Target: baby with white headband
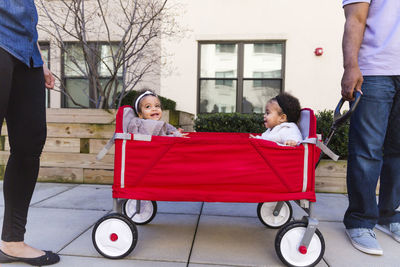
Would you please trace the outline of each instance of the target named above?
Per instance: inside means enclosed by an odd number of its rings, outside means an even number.
[[[128,125],[128,132],[133,133],[147,134],[152,135],[171,136],[182,137],[182,129],[177,129],[173,126],[167,123],[160,121],[162,116],[162,109],[160,100],[156,94],[152,90],[146,89],[138,92],[138,96],[136,98],[133,102],[134,110],[137,116],[130,121]]]

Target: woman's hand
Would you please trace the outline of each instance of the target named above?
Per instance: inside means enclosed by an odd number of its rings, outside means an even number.
[[[44,77],[45,81],[45,87],[48,89],[54,89],[55,79],[51,72],[47,67],[45,63],[43,66]]]

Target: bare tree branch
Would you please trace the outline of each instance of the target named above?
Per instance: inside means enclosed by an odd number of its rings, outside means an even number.
[[[98,108],[114,108],[120,105],[123,97],[131,90],[136,88],[148,75],[160,75],[161,51],[160,38],[162,34],[170,36],[180,32],[180,28],[176,24],[167,6],[168,0],[98,0],[94,1],[82,0],[63,0],[53,1],[39,0],[38,10],[41,10],[40,14],[46,23],[39,27],[55,40],[61,49],[64,60],[64,78],[57,77],[61,85],[61,93],[68,97],[74,105],[82,107],[70,92],[66,88],[62,79],[68,79],[67,73],[89,82],[89,87],[81,90],[91,92],[87,95],[91,106]],[[66,45],[70,43],[75,45]]]

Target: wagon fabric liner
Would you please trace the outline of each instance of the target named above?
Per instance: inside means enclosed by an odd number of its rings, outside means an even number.
[[[122,106],[118,111],[116,120],[113,198],[168,201],[240,202],[266,202],[303,199],[315,202],[315,165],[321,152],[315,144],[317,140],[316,131],[316,119],[311,109],[303,109],[300,122],[300,127],[305,141],[297,147],[282,146],[270,141],[260,139],[250,138],[248,133],[210,133],[201,132],[189,133],[188,138],[159,136],[151,136],[126,133],[126,125],[133,112],[132,106]]]

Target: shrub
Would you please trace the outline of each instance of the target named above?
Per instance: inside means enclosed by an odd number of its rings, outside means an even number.
[[[176,102],[170,99],[160,96],[158,96],[160,100],[162,107],[163,110],[176,110]],[[136,90],[132,90],[128,92],[122,100],[121,102],[121,106],[126,105],[133,105],[133,101],[136,97],[138,92]],[[118,104],[117,102],[117,104],[116,107]]]
[[[335,153],[340,156],[340,159],[347,158],[348,154],[348,146],[347,148],[348,140],[349,122],[345,122],[341,127],[335,131],[335,133],[327,146]],[[317,120],[317,133],[322,134],[323,141],[328,136],[333,120],[333,110],[323,110],[325,111],[320,111],[316,114]]]
[[[257,133],[261,133],[265,131],[265,128],[263,124],[263,114],[251,114],[229,113],[213,113],[211,114],[198,114],[198,115],[194,122],[194,129],[198,132],[236,132]]]
[[[261,133],[266,130],[263,124],[263,114],[251,114],[229,113],[214,113],[210,114],[198,114],[198,115],[194,122],[194,129],[198,132],[236,132],[257,133]],[[348,132],[349,126],[347,122],[343,126],[336,130],[335,134],[329,144],[329,148],[334,152],[339,155],[341,159],[347,158],[348,152],[347,146],[348,140]],[[324,139],[329,134],[333,119],[333,111],[329,110],[319,111],[316,115],[317,119],[317,133],[321,133]]]

